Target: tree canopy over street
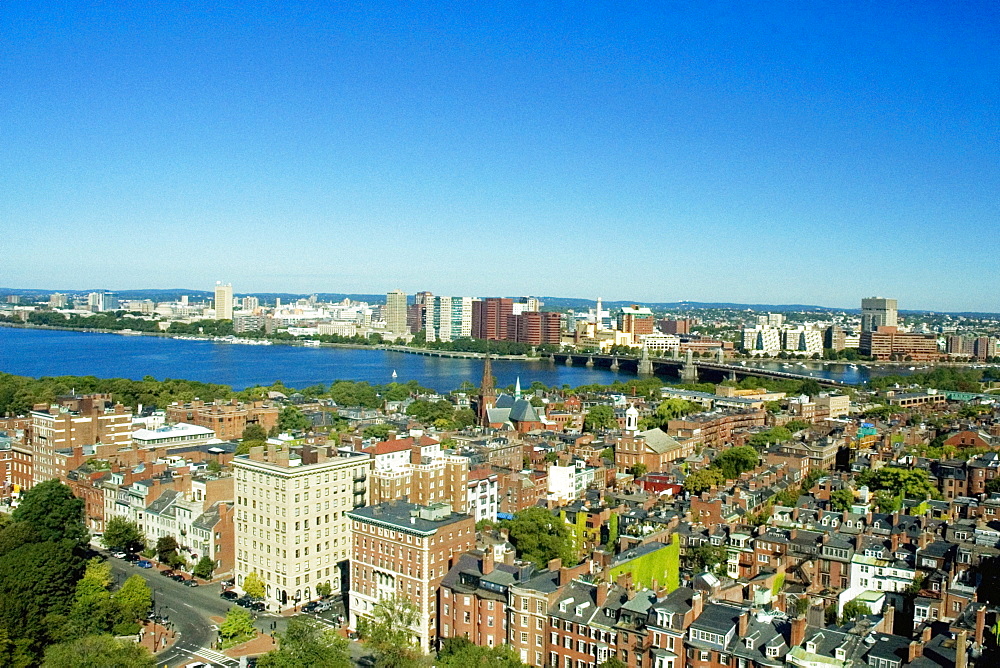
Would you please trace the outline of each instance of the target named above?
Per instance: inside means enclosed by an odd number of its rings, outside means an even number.
[[[543,569],[551,559],[560,558],[565,565],[575,563],[577,559],[573,551],[573,541],[566,526],[559,518],[554,516],[546,508],[532,507],[515,513],[513,520],[503,520],[500,525],[508,530],[510,540],[515,547],[520,558],[534,563]]]

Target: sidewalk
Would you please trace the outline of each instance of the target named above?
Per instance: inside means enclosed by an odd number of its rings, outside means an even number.
[[[176,637],[176,633],[157,623],[145,622],[142,627],[139,634],[140,639],[139,644],[145,647],[152,653],[157,653],[172,645]]]

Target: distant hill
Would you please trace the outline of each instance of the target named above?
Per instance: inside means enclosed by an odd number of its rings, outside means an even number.
[[[752,304],[725,302],[644,302],[637,300],[619,300],[615,301],[602,301],[602,306],[612,310],[635,304],[645,306],[657,311],[693,310],[698,309],[724,309],[769,312],[831,312],[860,313],[860,308],[844,308],[799,304]],[[308,294],[261,292],[236,292],[237,296],[255,295],[264,303],[273,303],[279,297],[284,304],[316,294],[319,301],[334,302],[348,299],[376,304],[385,303],[386,294],[336,293],[313,293]],[[114,291],[119,300],[148,299],[156,301],[176,301],[185,294],[193,301],[212,299],[213,291],[173,288],[169,289],[144,289]],[[85,295],[100,289],[33,289],[0,287],[0,298],[5,295],[18,295],[30,299],[45,298],[55,292],[71,295]],[[597,300],[590,299],[544,296],[539,298],[547,309],[558,310],[582,310],[594,308]],[[998,318],[1000,314],[984,312],[949,312],[922,310],[900,310],[900,314],[921,315],[936,313],[975,318]],[[409,295],[408,301],[412,303],[414,295]]]

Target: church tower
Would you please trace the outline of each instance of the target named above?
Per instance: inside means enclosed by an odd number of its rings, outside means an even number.
[[[484,361],[483,374],[477,404],[477,415],[480,426],[489,427],[488,410],[496,405],[496,395],[493,378],[491,360],[488,350]]]

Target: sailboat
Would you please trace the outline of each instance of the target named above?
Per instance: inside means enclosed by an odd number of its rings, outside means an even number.
[[[398,377],[396,370],[393,370],[392,374],[391,375],[392,378],[395,379]]]

